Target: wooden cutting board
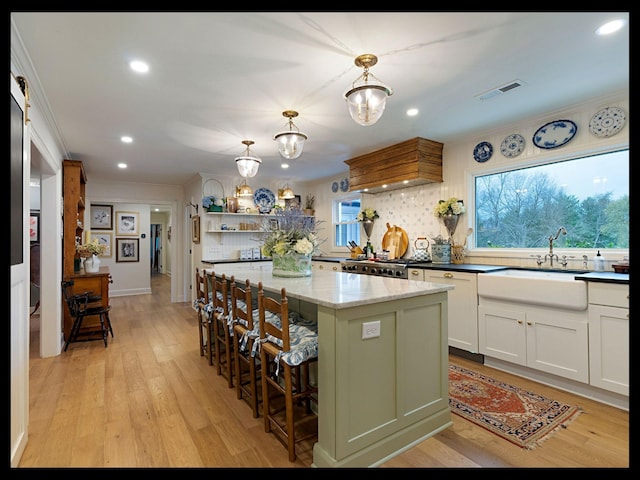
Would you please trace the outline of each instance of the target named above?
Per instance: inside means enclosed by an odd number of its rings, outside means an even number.
[[[394,225],[393,227],[387,222],[387,231],[384,235],[382,241],[382,249],[390,251],[390,258],[392,254],[394,258],[401,258],[406,252],[408,248],[408,233],[403,229]]]

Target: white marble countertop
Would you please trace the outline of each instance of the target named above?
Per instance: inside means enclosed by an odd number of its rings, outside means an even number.
[[[260,262],[250,263],[246,262],[241,264],[222,264],[213,269],[204,269],[208,272],[214,271],[218,275],[224,274],[228,278],[234,276],[236,281],[244,282],[248,278],[252,286],[257,286],[261,281],[265,290],[278,293],[284,286],[288,297],[295,298],[331,308],[340,309],[448,291],[455,289],[453,285],[393,278],[320,270],[314,270],[311,276],[298,278],[277,277],[272,275],[272,262]]]

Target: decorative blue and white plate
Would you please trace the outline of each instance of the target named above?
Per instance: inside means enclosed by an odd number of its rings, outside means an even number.
[[[508,158],[513,158],[519,155],[523,152],[525,145],[525,140],[523,136],[519,134],[511,134],[504,139],[501,145],[501,150],[502,155]]]
[[[333,182],[331,188],[333,193],[336,193],[338,191],[339,187],[339,186],[337,182]]]
[[[254,201],[260,212],[261,213],[269,213],[275,204],[275,197],[274,193],[270,190],[266,188],[258,188],[254,193]]]
[[[573,139],[577,132],[577,126],[572,120],[557,120],[548,123],[540,127],[533,136],[533,142],[537,147],[545,149],[553,149],[563,146]]]
[[[346,177],[345,179],[341,180],[340,185],[340,190],[343,192],[348,192],[349,190],[349,181]]]
[[[591,133],[599,137],[608,137],[617,134],[625,126],[626,118],[624,111],[620,108],[616,107],[607,107],[594,114],[590,121],[589,126]]]
[[[474,159],[478,162],[482,163],[488,161],[491,157],[493,153],[493,146],[488,142],[484,141],[477,144],[474,149],[473,152]]]

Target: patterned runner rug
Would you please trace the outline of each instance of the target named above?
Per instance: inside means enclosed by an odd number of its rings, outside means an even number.
[[[492,378],[458,366],[449,364],[449,403],[452,412],[523,448],[533,449],[560,427],[564,428],[582,412],[579,407],[568,405],[496,380]]]

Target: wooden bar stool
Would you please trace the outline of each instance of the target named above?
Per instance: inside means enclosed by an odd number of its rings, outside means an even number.
[[[234,370],[233,355],[232,328],[230,330],[230,306],[231,300],[229,294],[228,283],[225,275],[218,277],[213,273],[210,275],[212,284],[212,304],[213,308],[211,316],[212,320],[213,337],[215,357],[216,371],[217,375],[221,375],[227,379],[229,388],[233,388],[233,374]],[[232,276],[231,281],[235,281]]]
[[[317,437],[317,417],[310,407],[312,403],[317,404],[317,387],[310,384],[309,366],[318,361],[318,346],[317,323],[306,321],[301,317],[294,323],[290,321],[286,289],[282,287],[280,301],[266,296],[261,281],[258,286],[259,333],[258,347],[260,351],[263,412],[265,432],[273,432],[288,450],[289,461],[293,462],[296,458],[295,444],[310,438]]]
[[[110,306],[95,305],[94,301],[101,300],[99,296],[92,296],[91,292],[73,293],[74,280],[68,280],[61,283],[64,298],[72,318],[74,319],[69,336],[65,342],[64,351],[66,351],[71,342],[96,340],[103,339],[106,349],[108,334],[110,331],[113,338],[113,332],[109,316]],[[91,333],[87,334],[86,338],[80,339],[81,331],[85,317],[98,316],[100,324],[100,332],[101,336],[95,336]]]
[[[233,324],[233,354],[235,366],[235,384],[238,399],[244,400],[248,403],[252,410],[254,418],[259,418],[259,406],[261,394],[258,384],[260,369],[260,359],[252,354],[254,340],[258,337],[258,322],[254,322],[254,314],[257,318],[257,311],[252,310],[253,303],[252,292],[249,279],[247,279],[242,287],[234,282],[230,282]]]
[[[197,313],[199,329],[200,357],[206,355],[209,365],[213,365],[213,344],[212,337],[211,318],[209,314],[206,310],[210,301],[209,294],[208,281],[205,274],[200,274],[199,269],[196,267],[195,276],[195,281],[196,297],[194,301],[194,307]]]

